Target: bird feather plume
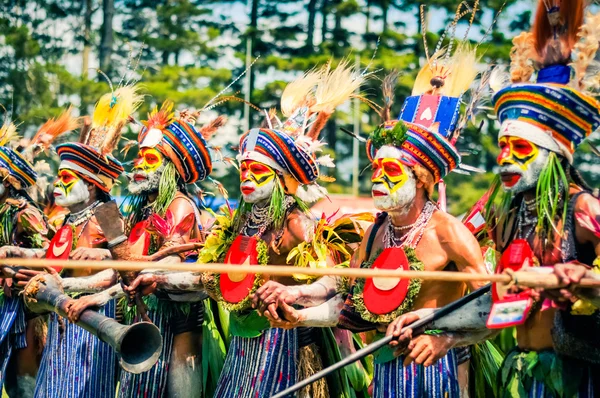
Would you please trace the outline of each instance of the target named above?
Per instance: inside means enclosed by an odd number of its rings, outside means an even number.
[[[600,13],[595,15],[589,13],[586,17],[586,21],[581,27],[577,35],[579,41],[574,45],[573,54],[574,61],[570,64],[575,72],[575,83],[579,86],[575,88],[587,88],[585,79],[588,71],[588,69],[593,62],[600,43]]]
[[[127,121],[126,119],[121,121],[115,126],[110,126],[103,139],[99,145],[99,149],[102,155],[106,156],[111,154],[117,147],[121,137],[121,131]]]
[[[354,68],[350,66],[348,60],[342,60],[335,69],[331,69],[331,65],[328,64],[321,68],[322,77],[319,81],[315,91],[315,103],[310,107],[310,111],[314,113],[318,112],[318,116],[306,136],[316,140],[329,118],[334,112],[336,107],[340,105],[352,96],[355,91],[360,87],[365,78],[363,75],[357,75]]]
[[[161,130],[165,128],[174,121],[174,117],[173,106],[174,106],[173,102],[169,100],[165,100],[161,106],[160,110],[156,106],[148,115],[148,119],[142,122],[146,127],[147,129],[151,129],[155,128]]]
[[[113,92],[103,95],[96,104],[93,114],[92,123],[92,128],[112,126],[116,126],[123,122],[126,122],[128,119],[142,103],[143,96],[139,94],[137,86],[123,86]]]
[[[0,128],[0,146],[5,146],[12,141],[16,140],[18,137],[16,124],[6,121]]]
[[[290,83],[285,88],[282,94],[280,103],[282,112],[284,116],[289,117],[293,114],[296,109],[303,106],[309,106],[313,99],[314,89],[321,80],[323,71],[320,69],[312,69]]]
[[[219,115],[218,117],[214,119],[210,122],[203,126],[200,130],[200,132],[204,139],[208,141],[218,130],[221,127],[227,122],[227,117],[223,115]]]
[[[516,83],[526,82],[529,81],[534,71],[533,61],[531,60],[535,58],[534,41],[534,35],[530,32],[523,32],[512,39],[513,46],[510,52],[510,57],[511,61],[510,66],[510,78],[511,82]]]
[[[270,128],[270,126],[274,126],[277,119],[277,112],[276,108],[271,108],[267,111],[265,111],[265,117],[262,122],[260,126],[260,128]]]
[[[384,100],[384,104],[381,110],[380,115],[383,122],[387,121],[391,119],[391,108],[394,102],[395,87],[398,81],[399,73],[397,70],[394,70],[385,76],[382,82],[382,92]]]
[[[439,62],[445,54],[446,50],[444,49],[440,49],[432,55],[426,63],[420,70],[417,75],[413,86],[412,95],[418,95],[427,93],[432,90],[431,81],[432,78],[439,75],[443,67],[441,62]]]
[[[62,113],[58,118],[52,118],[42,125],[32,139],[30,145],[39,145],[43,150],[47,149],[56,138],[63,134],[76,129],[79,127],[79,119],[72,116],[72,107],[70,107]]]
[[[476,53],[476,49],[466,44],[460,44],[455,52],[451,57],[448,64],[448,74],[445,80],[445,84],[441,89],[441,94],[452,97],[458,97],[468,89],[475,79],[478,74],[477,65],[479,58]]]
[[[510,84],[510,76],[503,66],[495,66],[492,70],[490,74],[489,81],[489,86],[492,92],[495,93],[502,89]]]

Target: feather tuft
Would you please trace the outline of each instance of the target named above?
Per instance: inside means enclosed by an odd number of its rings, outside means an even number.
[[[440,90],[440,94],[452,97],[459,97],[470,87],[478,74],[477,66],[479,59],[476,53],[476,49],[466,44],[460,44],[450,59],[448,67],[448,75],[445,79],[445,83]]]
[[[203,126],[200,130],[200,132],[204,139],[208,141],[218,130],[220,127],[224,126],[227,120],[227,117],[223,115],[220,115],[209,123]]]
[[[354,67],[350,66],[348,60],[342,60],[333,71],[329,63],[321,68],[322,77],[317,86],[315,93],[315,103],[310,107],[310,111],[319,114],[307,134],[308,137],[314,140],[318,139],[320,133],[329,118],[334,112],[336,107],[340,105],[352,96],[355,91],[359,88],[365,79],[364,75],[356,75]]]
[[[510,84],[510,76],[503,66],[495,66],[492,70],[490,74],[489,81],[489,86],[493,93],[497,92]]]
[[[333,158],[328,154],[327,154],[316,159],[316,163],[321,166],[332,168],[335,168],[335,166]]]
[[[277,120],[277,112],[276,108],[270,108],[267,112],[265,109],[265,119],[263,119],[262,124],[261,122],[260,128],[272,128],[272,127]]]
[[[280,102],[281,111],[285,117],[290,117],[294,112],[297,109],[304,106],[310,106],[314,101],[314,92],[315,88],[322,78],[322,70],[312,69],[290,83],[285,88],[282,94]]]
[[[16,125],[11,122],[5,122],[0,129],[0,146],[5,146],[9,143],[17,139],[18,138],[17,129]]]
[[[431,81],[433,77],[438,76],[445,75],[444,67],[440,61],[444,56],[446,52],[445,48],[437,51],[430,57],[426,63],[420,70],[417,75],[413,86],[412,95],[419,95],[428,93],[432,91]]]
[[[148,119],[142,122],[148,130],[153,129],[163,130],[170,124],[174,121],[174,116],[173,107],[174,105],[172,101],[166,100],[161,106],[160,110],[156,106],[148,115]]]
[[[93,114],[92,123],[92,128],[112,126],[116,126],[122,122],[126,122],[129,118],[141,104],[143,100],[143,96],[139,94],[137,86],[124,86],[111,93],[104,94],[96,104]]]
[[[385,122],[391,119],[391,108],[394,102],[395,89],[398,79],[400,73],[396,70],[392,70],[389,74],[385,76],[382,82],[382,91],[384,102],[384,104],[381,110],[380,114],[382,122]]]
[[[535,59],[534,40],[534,35],[530,32],[522,32],[512,40],[513,46],[510,53],[510,57],[511,61],[510,66],[510,78],[511,82],[516,83],[528,82],[533,74],[534,70],[532,59]]]
[[[71,115],[73,107],[70,107],[57,118],[52,118],[42,125],[32,139],[29,145],[37,145],[43,150],[48,149],[53,141],[58,137],[63,134],[76,129],[79,127],[79,120]]]
[[[586,21],[581,27],[578,34],[579,41],[574,45],[573,54],[573,61],[571,65],[575,73],[575,83],[578,89],[592,90],[597,89],[597,79],[586,79],[586,75],[589,76],[588,71],[590,66],[594,63],[594,59],[600,44],[600,14],[593,15],[589,12],[586,17]],[[597,72],[590,75],[597,76]]]

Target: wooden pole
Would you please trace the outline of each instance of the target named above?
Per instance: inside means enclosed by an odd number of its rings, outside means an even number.
[[[226,273],[234,270],[236,274],[243,273],[250,273],[274,276],[308,275],[313,276],[335,276],[355,278],[396,278],[430,280],[453,282],[487,282],[509,284],[514,284],[527,287],[555,288],[564,286],[554,274],[523,271],[500,274],[480,274],[460,272],[438,271],[414,271],[350,268],[301,268],[293,266],[255,265],[238,265],[215,263],[208,264],[192,263],[182,263],[172,264],[151,262],[115,261],[71,260],[67,261],[59,260],[15,258],[0,259],[0,266],[20,266],[34,268],[43,268],[55,266],[74,269],[81,268],[98,270],[113,269],[120,271],[138,271],[152,269],[167,271],[202,272]],[[589,278],[583,278],[577,286],[584,287],[600,287],[600,280]]]

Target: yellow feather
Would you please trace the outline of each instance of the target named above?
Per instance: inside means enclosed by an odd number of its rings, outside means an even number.
[[[447,50],[441,49],[435,53],[421,69],[418,73],[416,77],[415,82],[413,86],[412,95],[419,95],[424,94],[430,92],[433,88],[431,85],[431,79],[435,76],[440,74],[441,64],[441,59]]]
[[[468,90],[478,74],[477,65],[479,58],[476,53],[476,49],[471,47],[467,44],[460,44],[456,51],[451,57],[448,63],[448,74],[445,80],[445,84],[441,89],[441,94],[452,97],[458,97]]]
[[[364,80],[364,76],[358,76],[355,72],[355,68],[349,65],[349,60],[342,60],[336,68],[332,70],[329,64],[320,69],[322,77],[317,86],[315,93],[315,104],[310,107],[311,112],[322,112],[328,114],[333,113],[336,107],[340,105],[344,102],[360,87]]]
[[[11,122],[7,122],[1,127],[0,128],[0,146],[5,146],[9,143],[17,139],[18,138],[17,129],[15,125]]]
[[[92,128],[116,126],[125,122],[142,103],[143,96],[139,94],[137,86],[124,86],[111,93],[103,95],[97,103],[94,110],[92,124]]]
[[[307,105],[311,101],[312,95],[311,95],[315,87],[321,79],[322,71],[313,69],[313,70],[307,72],[287,85],[284,90],[281,97],[281,110],[284,116],[290,117],[297,108]]]

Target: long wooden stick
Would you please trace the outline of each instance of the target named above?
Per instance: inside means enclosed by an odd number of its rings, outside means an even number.
[[[339,276],[355,278],[372,278],[377,277],[430,280],[453,282],[487,282],[508,284],[512,283],[521,286],[530,287],[555,288],[564,286],[554,274],[547,274],[535,272],[515,272],[511,274],[482,274],[461,272],[439,271],[414,271],[350,268],[301,268],[293,266],[255,265],[237,265],[214,263],[209,264],[191,263],[184,263],[168,264],[131,261],[58,260],[13,258],[0,259],[0,265],[19,266],[34,268],[42,268],[56,266],[73,269],[82,268],[98,270],[108,269],[138,271],[152,269],[158,269],[166,271],[201,272],[225,273],[233,271],[237,273],[255,273],[273,276],[309,275],[314,276]],[[589,278],[583,278],[577,286],[595,288],[600,287],[600,280]]]
[[[382,338],[366,346],[349,356],[334,364],[291,386],[285,390],[276,394],[271,398],[282,398],[290,396],[301,389],[340,369],[345,367],[367,356],[393,341],[393,336],[389,335]],[[441,308],[439,310],[424,317],[402,329],[401,334],[409,329],[413,329],[415,335],[432,322],[441,318],[451,313],[466,304],[482,296],[490,290],[490,285],[486,285],[464,297]]]

